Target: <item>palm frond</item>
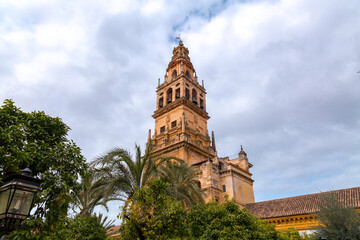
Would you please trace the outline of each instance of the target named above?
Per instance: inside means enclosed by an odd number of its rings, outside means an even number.
[[[106,229],[107,229],[113,226],[115,221],[116,220],[108,220],[108,217],[107,216],[103,216],[103,214],[101,213],[97,214],[92,215],[96,218],[96,219],[98,223],[104,227]]]
[[[190,207],[197,203],[202,202],[204,194],[196,183],[196,177],[194,172],[183,160],[172,157],[153,157],[152,152],[153,148],[151,140],[147,143],[144,155],[142,155],[140,146],[135,144],[135,159],[133,159],[129,151],[117,147],[110,151],[106,154],[94,160],[91,165],[94,169],[94,175],[96,179],[102,179],[105,185],[99,184],[103,199],[101,203],[105,204],[108,199],[120,199],[125,202],[132,197],[137,188],[147,185],[151,179],[159,178],[169,183],[168,193],[176,199],[182,201],[185,206]]]

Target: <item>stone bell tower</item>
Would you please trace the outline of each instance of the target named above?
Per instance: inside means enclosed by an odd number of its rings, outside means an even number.
[[[152,117],[155,119],[155,131],[152,137],[153,151],[153,156],[172,156],[182,159],[197,171],[200,186],[206,194],[206,201],[214,200],[221,202],[225,202],[224,194],[228,195],[230,200],[232,198],[241,206],[254,202],[254,196],[252,186],[253,182],[249,169],[252,165],[248,161],[247,156],[242,147],[238,158],[231,160],[227,157],[221,159],[217,156],[214,133],[211,140],[208,132],[207,121],[210,117],[206,111],[206,92],[203,81],[199,84],[196,72],[190,60],[189,51],[180,39],[178,46],[173,49],[173,55],[169,63],[162,83],[158,79],[156,109]]]
[[[156,110],[153,115],[155,122],[155,133],[152,140],[154,147],[154,155],[169,155],[183,159],[190,165],[196,163],[215,157],[215,151],[211,148],[210,143],[211,143],[207,127],[207,121],[210,117],[206,111],[206,91],[203,85],[200,85],[194,68],[188,56],[189,52],[180,39],[179,45],[173,49],[173,56],[167,68],[163,83],[158,82],[157,93],[157,101]]]

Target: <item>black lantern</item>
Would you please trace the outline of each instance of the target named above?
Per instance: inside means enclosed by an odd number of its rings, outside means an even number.
[[[22,171],[22,174],[13,174],[3,179],[2,178],[3,184],[0,188],[0,222],[4,227],[6,232],[10,232],[18,225],[29,216],[35,197],[36,193],[39,191],[42,180],[37,179],[30,176],[31,171],[28,167]]]

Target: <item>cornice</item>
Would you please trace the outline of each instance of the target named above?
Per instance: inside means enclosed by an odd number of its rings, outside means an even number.
[[[180,74],[172,79],[168,82],[164,82],[157,87],[156,92],[162,91],[164,89],[170,85],[175,83],[180,80],[185,79],[185,81],[189,81],[187,82],[193,85],[193,86],[198,88],[198,90],[202,91],[206,94],[207,94],[206,89],[200,85],[200,84],[190,77],[188,76],[184,73],[180,73]]]
[[[189,101],[189,100],[184,97],[181,97],[163,107],[156,110],[152,116],[154,119],[180,106],[186,106],[198,114],[203,117],[207,120],[210,119],[210,118],[207,112],[196,105],[195,105]]]
[[[238,170],[240,170],[240,171],[250,175],[251,177],[252,175],[250,172],[243,169],[235,164],[231,163],[227,163]]]
[[[153,139],[153,140],[160,141],[164,138],[176,136],[180,134],[187,134],[191,137],[192,136],[196,137],[204,143],[206,142],[209,143],[210,141],[210,137],[207,135],[202,135],[201,133],[197,133],[196,131],[189,127],[186,127],[185,132],[181,132],[181,127],[177,127],[166,131],[163,133],[157,134]],[[205,144],[204,146],[206,146]]]
[[[153,153],[154,156],[160,156],[167,153],[183,147],[193,151],[205,157],[214,157],[214,155],[208,151],[204,150],[193,144],[184,140],[173,144],[169,144],[169,145],[159,149],[154,148]]]
[[[241,174],[240,172],[235,171],[232,169],[223,169],[225,170],[220,170],[219,173],[220,175],[224,175],[228,173],[233,173],[238,176],[242,178],[244,178],[252,183],[255,181],[249,177],[244,175],[245,174]]]
[[[196,71],[195,70],[192,63],[191,62],[190,58],[188,57],[189,59],[185,58],[187,57],[182,56],[178,56],[178,57],[173,58],[169,63],[167,68],[166,71],[170,71],[168,70],[179,64],[181,64],[182,61],[185,65],[187,65],[192,71]]]

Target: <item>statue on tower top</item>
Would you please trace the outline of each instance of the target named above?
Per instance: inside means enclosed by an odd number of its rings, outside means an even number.
[[[175,38],[179,40],[179,45],[182,46],[183,46],[183,42],[180,37],[180,33],[178,37]]]

